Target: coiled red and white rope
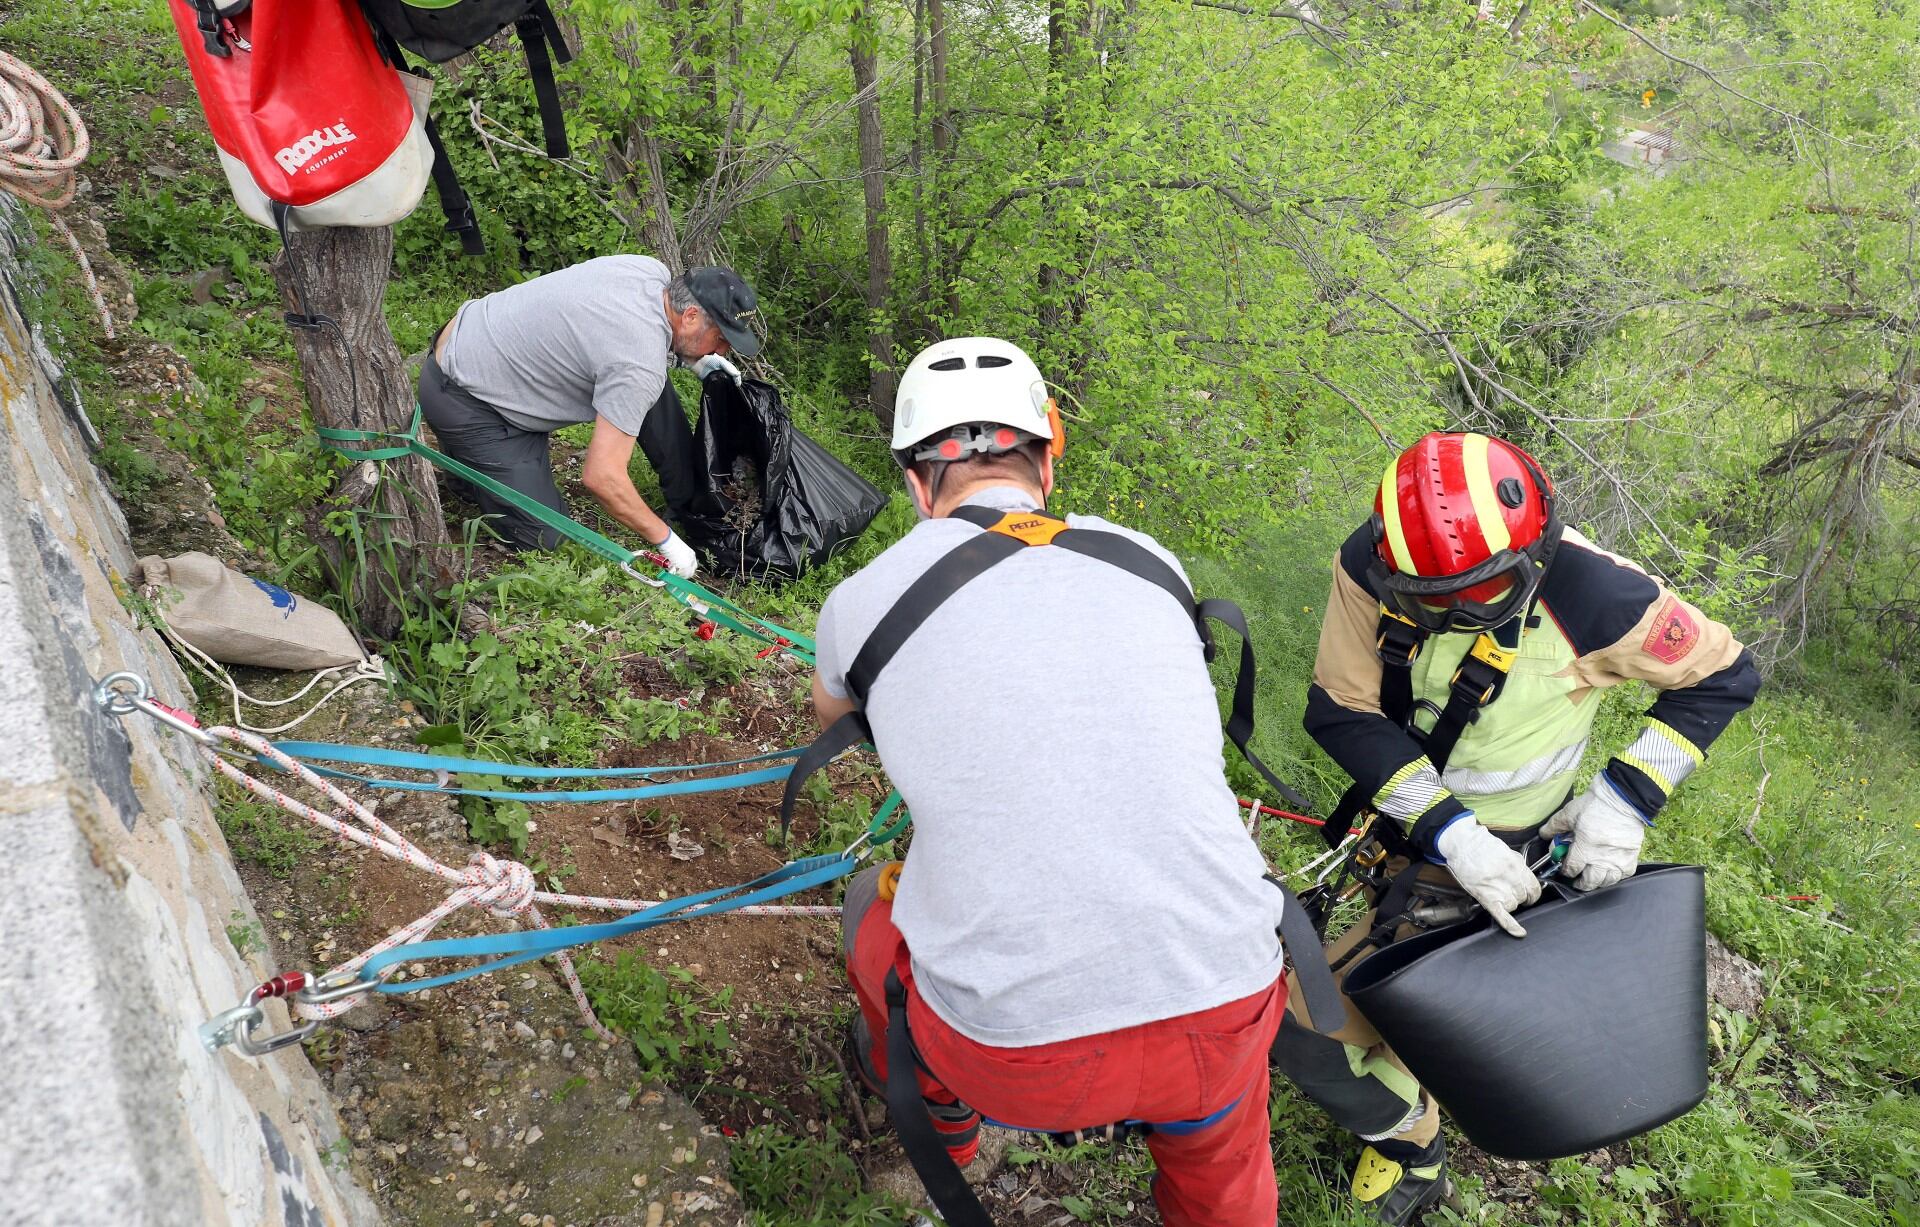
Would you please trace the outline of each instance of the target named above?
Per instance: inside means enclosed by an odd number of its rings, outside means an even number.
[[[58,211],[71,204],[76,193],[77,169],[90,153],[90,140],[86,127],[71,103],[40,74],[16,57],[0,51],[0,188],[23,200],[46,208],[78,261],[108,337],[115,337],[114,323],[86,253]]]

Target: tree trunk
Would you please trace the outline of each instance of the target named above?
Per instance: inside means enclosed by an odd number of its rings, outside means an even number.
[[[332,228],[293,233],[289,249],[273,260],[273,271],[284,301],[294,310],[329,317],[334,323],[291,330],[314,423],[322,427],[400,432],[409,426],[416,402],[404,359],[391,335],[381,307],[391,268],[392,232],[387,228]],[[327,506],[309,512],[309,527],[329,577],[354,610],[361,630],[375,638],[389,638],[400,629],[408,603],[430,599],[452,578],[445,521],[428,461],[410,456],[384,461],[384,477],[376,481],[372,461],[357,467],[337,488]],[[364,537],[359,549],[324,526],[329,510],[351,509]]]
[[[858,151],[864,186],[868,267],[866,294],[870,364],[869,401],[872,412],[883,427],[891,428],[897,379],[893,364],[893,336],[888,297],[892,274],[885,199],[884,148],[876,85],[877,32],[871,13],[863,9],[853,23],[850,41],[850,60],[857,97]]]
[[[1065,163],[1064,149],[1075,139],[1066,118],[1067,102],[1078,67],[1075,62],[1092,27],[1094,0],[1050,0],[1048,28],[1048,77],[1041,138],[1045,157],[1053,157]],[[1041,334],[1051,339],[1058,338],[1067,351],[1060,354],[1065,369],[1079,369],[1078,363],[1071,361],[1075,329],[1084,308],[1084,297],[1075,285],[1080,269],[1063,267],[1051,260],[1042,263],[1038,272],[1038,320]],[[1056,246],[1077,265],[1084,237],[1075,225]],[[1058,220],[1049,216],[1049,224],[1059,226]]]
[[[909,160],[912,182],[914,247],[916,260],[915,275],[920,322],[924,323],[925,305],[929,300],[932,272],[925,200],[924,164],[925,126],[927,0],[913,0],[913,47],[914,67],[912,136]]]
[[[954,178],[951,165],[957,144],[948,99],[948,52],[944,0],[927,0],[931,81],[933,174],[936,226],[933,257],[939,294],[949,321],[959,318],[959,304],[951,258],[951,241],[959,226],[947,190]]]

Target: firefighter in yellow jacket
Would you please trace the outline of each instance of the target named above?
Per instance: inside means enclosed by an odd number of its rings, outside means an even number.
[[[1305,716],[1306,730],[1355,781],[1329,825],[1332,834],[1369,821],[1362,844],[1390,870],[1423,860],[1415,901],[1471,900],[1517,939],[1525,931],[1513,914],[1541,893],[1535,864],[1554,835],[1570,835],[1563,871],[1580,890],[1602,889],[1635,872],[1646,829],[1733,717],[1750,704],[1760,683],[1751,655],[1728,631],[1632,563],[1600,549],[1559,520],[1551,484],[1531,456],[1505,441],[1480,434],[1433,433],[1399,456],[1386,470],[1370,520],[1345,541],[1336,559]],[[1383,1223],[1409,1224],[1445,1193],[1445,1153],[1437,1107],[1356,1010],[1337,1032],[1318,1034],[1296,997],[1273,1048],[1274,1062],[1339,1123],[1367,1142],[1352,1184],[1354,1197]],[[1637,734],[1576,797],[1573,786],[1605,687],[1637,679],[1660,691]],[[1383,922],[1371,914],[1328,947],[1336,967]]]

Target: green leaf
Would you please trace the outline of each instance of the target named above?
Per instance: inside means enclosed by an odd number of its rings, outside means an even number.
[[[417,731],[414,739],[417,744],[430,747],[461,747],[465,743],[460,724],[441,724],[426,727]]]

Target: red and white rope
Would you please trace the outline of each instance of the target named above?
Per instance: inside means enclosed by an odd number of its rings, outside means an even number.
[[[44,207],[76,257],[109,339],[115,336],[114,323],[86,252],[58,212],[73,202],[78,169],[90,152],[90,136],[73,105],[38,72],[14,56],[0,51],[0,187],[23,200]]]
[[[327,814],[251,776],[209,746],[200,749],[213,768],[259,798],[341,839],[403,862],[457,887],[436,907],[357,956],[328,970],[325,978],[334,983],[355,972],[377,953],[425,939],[442,921],[463,907],[480,907],[505,920],[523,917],[541,929],[551,927],[539,909],[540,904],[622,912],[640,911],[656,905],[656,901],[570,894],[539,890],[534,872],[524,864],[475,851],[462,869],[440,863],[330,781],[273,746],[266,738],[233,727],[219,726],[206,730],[213,738],[241,746],[281,768],[328,799],[338,809]],[[617,1038],[599,1022],[584,992],[570,957],[562,951],[555,955],[559,970],[587,1025],[609,1043]],[[838,915],[838,906],[762,905],[735,909],[733,915]],[[324,1019],[338,1016],[364,998],[357,996],[334,1002],[312,1003],[294,1000],[291,1007],[303,1019]]]

